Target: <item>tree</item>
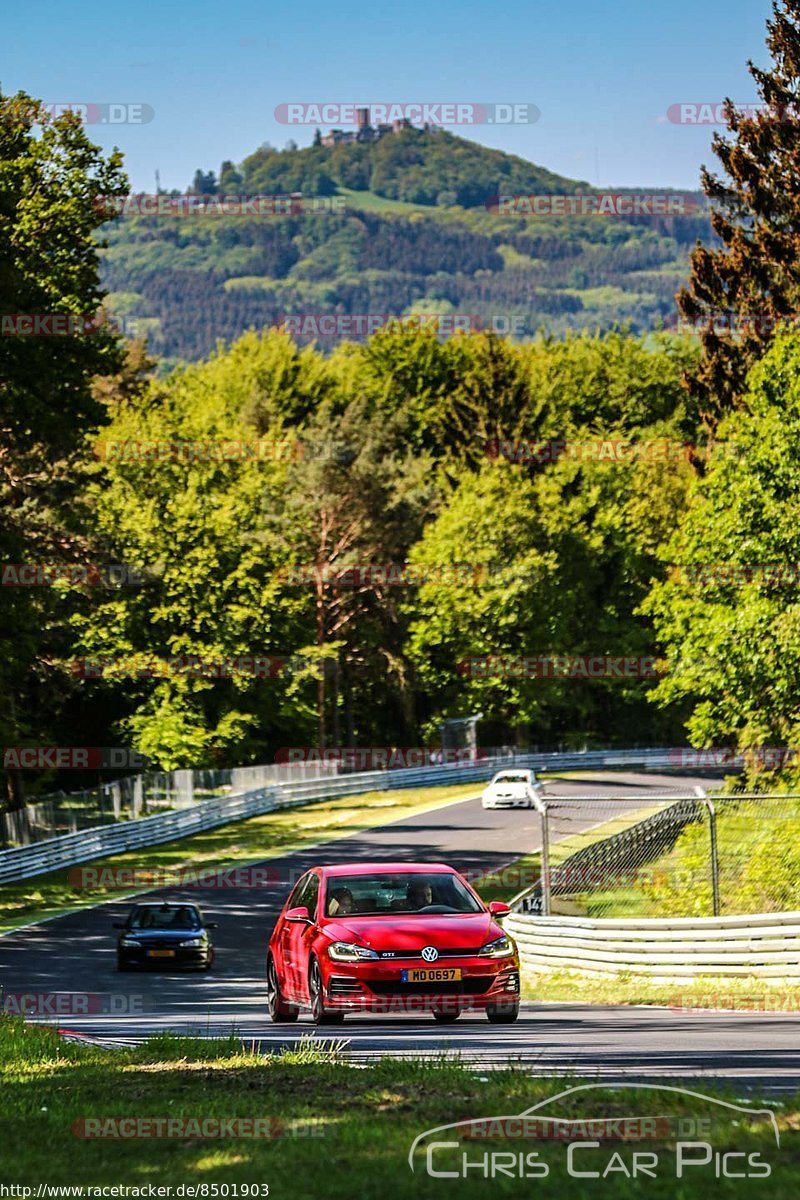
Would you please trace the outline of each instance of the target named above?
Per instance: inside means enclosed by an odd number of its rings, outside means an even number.
[[[204,173],[201,169],[197,169],[194,176],[192,187],[193,194],[211,195],[217,193],[218,189],[215,173],[211,171]]]
[[[313,140],[313,147],[322,147],[322,137],[320,129],[316,128],[314,133]]]
[[[243,178],[241,173],[230,160],[226,160],[221,164],[219,179],[218,191],[223,194],[236,194],[241,190],[243,182]]]
[[[397,422],[380,413],[371,413],[369,404],[359,394],[339,403],[325,402],[302,430],[302,454],[289,466],[282,501],[264,516],[270,530],[280,529],[288,544],[287,569],[300,567],[308,601],[302,602],[309,619],[309,644],[298,648],[299,654],[310,655],[315,665],[309,676],[316,678],[317,740],[322,751],[332,728],[334,744],[341,744],[339,709],[344,684],[347,730],[355,729],[350,687],[356,674],[363,694],[370,691],[370,678],[378,678],[384,705],[387,676],[402,686],[399,639],[391,637],[399,624],[393,584],[370,577],[376,567],[404,563],[410,546],[420,534],[425,510],[431,494],[430,460],[404,446]],[[375,711],[369,715],[375,728]]]
[[[279,504],[297,440],[288,425],[317,384],[318,360],[309,352],[299,354],[285,336],[273,330],[261,338],[251,334],[207,362],[172,374],[165,381],[125,380],[124,387],[104,392],[112,421],[102,432],[95,482],[90,494],[95,528],[113,547],[118,560],[134,564],[147,580],[146,586],[122,590],[73,623],[79,654],[111,661],[100,678],[88,680],[82,689],[125,701],[116,726],[143,755],[167,769],[262,757],[302,721],[302,703],[285,700],[290,681],[279,665],[303,639],[301,623],[291,603],[282,603],[276,565],[284,552],[281,528],[268,531],[261,516]],[[238,661],[242,666],[215,678],[213,664]],[[210,664],[208,674],[180,664],[191,659]],[[253,659],[272,660],[275,671],[255,667]]]
[[[721,416],[740,402],[749,366],[763,355],[781,321],[796,319],[800,306],[800,0],[773,0],[773,17],[768,23],[767,43],[774,65],[764,71],[750,62],[749,69],[765,108],[754,115],[739,114],[730,100],[726,101],[726,120],[731,137],[716,135],[712,145],[725,173],[723,178],[703,168],[701,185],[712,206],[711,225],[722,244],[718,247],[696,246],[691,258],[690,284],[678,294],[678,306],[684,318],[701,329],[702,355],[698,368],[686,380],[707,426],[712,429]]]
[[[718,442],[704,478],[695,481],[690,504],[663,556],[672,569],[653,589],[642,610],[651,617],[669,669],[652,698],[661,703],[688,700],[692,710],[687,729],[696,746],[797,746],[800,735],[800,604],[797,599],[800,565],[800,341],[784,334],[753,369],[742,409],[724,417],[718,428]]]
[[[0,555],[4,563],[58,565],[87,563],[93,550],[80,514],[84,429],[102,420],[104,410],[92,390],[92,377],[114,372],[122,362],[122,346],[112,328],[95,320],[103,297],[99,284],[99,242],[95,232],[113,213],[108,201],[128,191],[118,150],[106,157],[88,140],[78,115],[66,113],[52,120],[42,105],[24,93],[0,98],[0,321],[7,324],[0,341],[0,503],[5,515],[0,534]],[[4,633],[0,642],[0,736],[7,747],[33,735],[44,740],[57,726],[59,707],[70,681],[55,665],[64,644],[65,622],[77,599],[74,587],[1,588]],[[13,806],[23,803],[22,780],[12,772],[6,774],[7,801]],[[39,335],[24,332],[23,319],[40,319]],[[62,321],[60,336],[50,336],[54,316]]]

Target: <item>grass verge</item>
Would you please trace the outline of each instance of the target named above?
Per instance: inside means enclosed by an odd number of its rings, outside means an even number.
[[[660,982],[648,977],[624,973],[617,976],[601,976],[569,971],[538,972],[523,971],[522,998],[545,1003],[569,1003],[593,1005],[662,1005],[680,1010],[707,1009],[777,1012],[800,1012],[800,984],[772,983],[756,978],[701,977],[685,982]]]
[[[81,866],[160,873],[241,866],[289,853],[316,842],[329,840],[428,811],[476,794],[481,785],[471,784],[380,792],[338,798],[266,814],[162,844],[96,860]],[[75,886],[71,868],[0,886],[0,933],[31,922],[125,896],[125,892],[107,887],[85,888]]]
[[[598,1084],[554,1102],[551,1098],[580,1081],[546,1080],[513,1069],[482,1073],[451,1062],[427,1063],[386,1059],[358,1070],[342,1061],[336,1043],[310,1043],[268,1058],[243,1050],[235,1037],[214,1042],[162,1037],[125,1052],[66,1043],[46,1027],[27,1027],[17,1018],[0,1017],[0,1077],[3,1099],[2,1175],[7,1184],[160,1186],[205,1184],[198,1197],[232,1196],[231,1185],[266,1185],[272,1197],[379,1200],[412,1194],[423,1198],[552,1195],[596,1197],[667,1196],[750,1195],[760,1181],[763,1195],[788,1196],[800,1193],[800,1158],[790,1136],[800,1125],[799,1098],[775,1106],[782,1148],[778,1150],[771,1120],[714,1104],[714,1095],[753,1109],[762,1106],[704,1084],[695,1088],[705,1099],[666,1089],[651,1091]],[[462,1152],[471,1164],[464,1178],[433,1178],[426,1169],[425,1145],[457,1140],[451,1130],[428,1138],[416,1155],[413,1175],[408,1160],[413,1141],[426,1131],[455,1122],[517,1114],[548,1099],[542,1114],[572,1121],[649,1117],[632,1141],[615,1136],[578,1146],[573,1170],[598,1171],[596,1179],[569,1177],[566,1139],[529,1128],[525,1141],[498,1136],[496,1126],[489,1141],[464,1140],[452,1150],[437,1149],[431,1159],[434,1170],[462,1170]],[[683,1180],[675,1183],[679,1138],[696,1141],[702,1120],[702,1138],[719,1154],[733,1151],[738,1172],[752,1155],[770,1171],[769,1179],[717,1179],[718,1160],[684,1170]],[[230,1137],[234,1119],[260,1121],[261,1138]],[[653,1177],[629,1179],[635,1152],[648,1154]],[[217,1119],[229,1136],[210,1136],[207,1122]],[[149,1120],[148,1125],[117,1124],[119,1118]]]

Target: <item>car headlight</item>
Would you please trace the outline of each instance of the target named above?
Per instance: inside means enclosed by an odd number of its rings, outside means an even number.
[[[352,962],[367,959],[372,960],[380,958],[378,953],[372,950],[354,943],[335,942],[330,945],[328,949],[329,956],[336,961]]]
[[[507,935],[504,935],[484,945],[478,952],[478,956],[501,957],[513,954],[515,950],[514,943]]]
[[[205,939],[202,937],[196,937],[183,941],[179,944],[183,947],[200,948],[205,944]]]
[[[133,947],[137,948],[141,946],[141,942],[135,939],[123,936],[121,940],[121,945],[127,947]]]

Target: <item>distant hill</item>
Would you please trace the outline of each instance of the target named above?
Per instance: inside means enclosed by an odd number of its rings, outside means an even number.
[[[561,177],[523,159],[473,143],[442,130],[431,132],[409,129],[387,136],[377,142],[311,147],[291,152],[260,148],[222,183],[239,181],[244,192],[295,191],[310,195],[333,195],[340,187],[425,206],[441,205],[469,208],[480,206],[499,191],[514,193],[566,193],[589,189],[589,185]]]
[[[217,190],[239,194],[301,193],[318,199],[322,210],[273,215],[126,216],[106,227],[110,245],[104,254],[103,277],[112,310],[131,332],[148,333],[151,348],[169,362],[205,357],[220,339],[230,341],[250,327],[258,329],[306,314],[457,314],[528,337],[544,329],[557,336],[572,328],[606,328],[623,322],[640,331],[675,319],[674,294],[686,276],[688,251],[698,237],[710,238],[707,216],[505,216],[489,203],[500,193],[562,195],[592,192],[587,184],[561,177],[526,161],[443,132],[407,130],[375,142],[281,151],[260,148],[238,167],[223,163]],[[333,345],[340,335],[335,331],[321,346]],[[304,325],[311,338],[316,327],[313,319]]]

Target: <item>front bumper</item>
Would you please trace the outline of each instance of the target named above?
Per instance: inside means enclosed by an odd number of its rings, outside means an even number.
[[[516,807],[529,808],[533,806],[533,800],[526,796],[521,797],[493,797],[483,801],[483,808],[514,808]]]
[[[442,958],[436,966],[461,968],[462,979],[450,982],[407,983],[400,980],[400,970],[425,966],[417,959],[349,964],[330,962],[324,982],[325,1004],[327,1008],[348,1012],[360,1011],[372,1013],[393,1014],[429,1012],[433,1010],[459,1012],[470,1010],[484,1011],[489,1006],[518,1004],[520,995],[519,962],[515,955],[503,959],[489,960],[483,958],[464,960]]]
[[[165,969],[189,967],[208,967],[213,963],[214,951],[212,946],[208,945],[204,947],[183,947],[179,946],[163,947],[118,947],[117,955],[119,965],[132,968],[136,967],[156,969]],[[162,953],[150,954],[151,950],[162,951]],[[174,952],[169,954],[163,953],[168,950]]]

